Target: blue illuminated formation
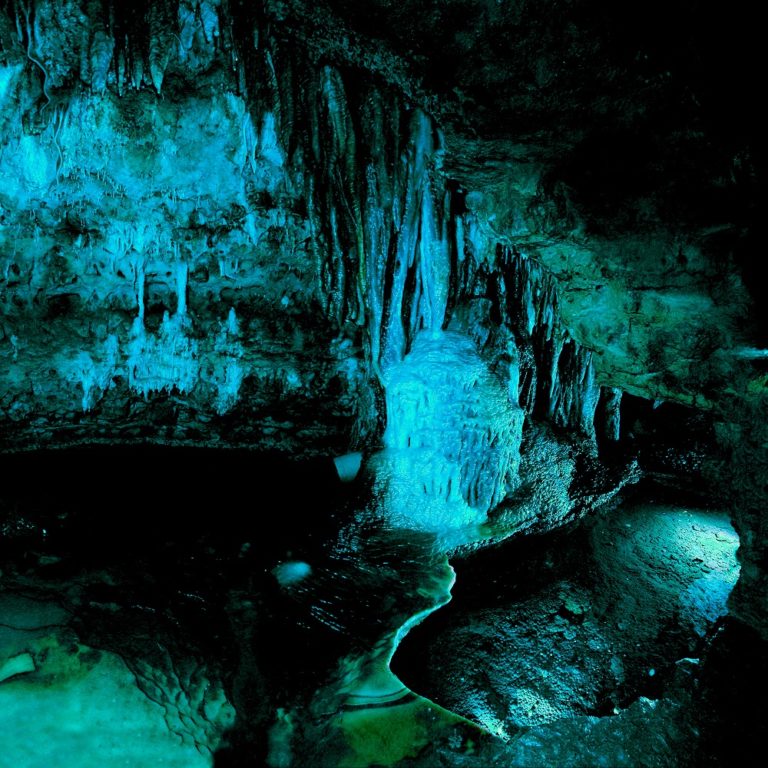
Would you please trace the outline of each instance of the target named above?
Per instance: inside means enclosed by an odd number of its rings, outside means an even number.
[[[485,522],[488,513],[518,484],[517,472],[524,414],[477,353],[471,340],[457,332],[422,332],[403,361],[390,367],[385,376],[387,407],[387,425],[384,437],[385,452],[379,457],[378,480],[385,498],[385,513],[393,523],[403,526],[439,530],[443,527]]]
[[[279,583],[284,586],[292,585],[308,577],[313,572],[311,567],[308,563],[302,562],[292,561],[281,564],[274,569],[273,572]]]

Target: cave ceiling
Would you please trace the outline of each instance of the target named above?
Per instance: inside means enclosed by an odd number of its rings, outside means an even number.
[[[154,436],[195,441],[208,428],[234,442],[252,442],[255,432],[227,422],[238,409],[260,423],[259,436],[278,448],[323,450],[377,430],[368,349],[371,307],[345,308],[329,297],[360,263],[332,264],[323,251],[383,248],[360,233],[367,197],[386,209],[393,199],[385,184],[368,190],[362,166],[377,153],[389,168],[410,160],[406,144],[427,141],[406,124],[413,109],[428,116],[430,184],[451,190],[451,216],[473,222],[474,261],[491,263],[498,244],[530,253],[558,283],[559,310],[572,337],[596,354],[600,382],[644,396],[712,406],[729,386],[730,364],[758,343],[763,324],[750,300],[755,288],[754,226],[761,163],[757,101],[750,94],[756,26],[740,15],[721,15],[699,4],[624,6],[597,2],[418,2],[159,3],[130,5],[68,2],[8,3],[2,19],[4,168],[3,197],[5,355],[18,364],[22,348],[36,370],[31,382],[21,366],[4,378],[3,417],[20,440],[145,436],[147,420],[165,425]],[[164,312],[183,314],[196,325],[184,339],[163,323]],[[29,429],[31,402],[46,400],[48,424]],[[130,328],[140,311],[154,336],[139,340]],[[54,363],[30,323],[54,334]],[[338,238],[322,228],[332,214],[351,231]],[[174,402],[145,403],[148,392],[185,394]],[[301,402],[326,402],[320,422],[310,417]],[[273,414],[269,386],[281,391],[282,412]],[[461,303],[474,290],[464,285],[448,303]],[[24,259],[7,254],[22,243],[30,243]],[[243,335],[264,339],[258,350],[242,343]],[[144,397],[105,397],[125,388]],[[80,413],[68,410],[74,391],[81,403]],[[75,316],[84,308],[91,319],[85,328]]]

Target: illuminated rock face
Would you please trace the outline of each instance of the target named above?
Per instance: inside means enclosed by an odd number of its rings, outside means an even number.
[[[402,360],[420,329],[442,327],[473,305],[470,327],[482,348],[481,327],[491,325],[493,349],[480,350],[495,370],[505,357],[520,357],[518,402],[528,412],[590,434],[599,385],[611,385],[646,397],[709,403],[725,378],[744,294],[737,280],[726,281],[698,235],[687,237],[664,224],[616,238],[583,230],[592,209],[579,210],[549,178],[562,157],[512,141],[469,144],[454,123],[446,130],[426,109],[430,101],[386,50],[368,50],[362,39],[342,53],[331,30],[305,28],[313,13],[298,2],[277,10],[267,3],[263,19],[213,3],[162,3],[145,14],[36,1],[2,16],[2,191],[3,371],[0,396],[6,444],[141,438],[250,444],[304,453],[380,440],[384,419],[381,396],[387,367]],[[269,24],[284,23],[297,44],[291,47]],[[315,61],[322,47],[336,55],[337,66]],[[519,23],[494,10],[489,24]],[[489,159],[495,150],[507,157],[503,163]]]
[[[459,564],[453,602],[436,617],[440,631],[429,632],[425,625],[406,640],[394,668],[415,689],[424,691],[444,705],[496,730],[508,739],[530,727],[532,740],[551,724],[569,718],[582,718],[587,734],[595,727],[598,716],[626,714],[640,696],[659,699],[686,665],[698,665],[702,640],[728,611],[726,601],[740,573],[736,557],[738,538],[723,514],[656,504],[620,507],[598,520],[581,545],[565,553],[557,536],[530,544],[511,542],[500,552],[487,552],[475,563]],[[476,585],[492,571],[501,594],[507,585],[516,584],[514,601],[500,606],[497,599],[482,595]],[[568,761],[586,760],[575,744]],[[554,757],[543,752],[537,764],[552,763]],[[669,727],[685,732],[682,721]],[[529,558],[522,556],[522,548],[528,546]],[[638,758],[626,757],[629,765]]]
[[[386,381],[388,423],[384,437],[385,453],[382,461],[388,468],[390,498],[386,501],[394,519],[405,521],[421,515],[421,525],[446,525],[452,517],[458,525],[485,521],[488,512],[498,505],[516,485],[522,429],[523,414],[486,367],[469,339],[455,333],[438,331],[435,335],[424,333],[417,338],[410,352],[400,364],[390,369]],[[437,523],[444,514],[449,520]]]
[[[326,319],[311,255],[307,252],[310,224],[278,201],[288,185],[267,115],[259,135],[241,97],[231,93],[202,93],[163,104],[148,94],[66,96],[66,102],[43,113],[47,128],[29,135],[21,128],[27,84],[21,69],[12,69],[7,83],[15,114],[6,121],[2,161],[4,221],[2,233],[5,282],[3,396],[7,441],[18,430],[20,440],[47,441],[66,424],[70,438],[132,439],[143,435],[158,439],[202,440],[202,431],[230,442],[250,442],[257,427],[266,444],[287,440],[312,451],[340,440],[338,425],[320,437],[318,423],[299,415],[311,400],[333,402],[326,421],[354,422],[360,365],[351,346],[336,335]],[[232,428],[223,422],[244,401],[255,424]]]

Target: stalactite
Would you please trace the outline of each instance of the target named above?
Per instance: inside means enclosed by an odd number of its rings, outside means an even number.
[[[595,419],[595,428],[598,438],[611,443],[615,443],[620,439],[621,423],[621,417],[620,413],[621,407],[622,393],[621,389],[610,387],[601,387],[599,401]]]
[[[382,329],[382,346],[381,363],[383,368],[401,359],[409,347],[415,329],[403,322],[403,310],[410,299],[406,294],[406,282],[408,271],[416,262],[424,195],[429,193],[429,171],[433,151],[431,122],[428,116],[419,110],[415,110],[411,120],[409,141],[401,160],[404,172],[399,181],[399,197],[397,212],[393,217],[393,224],[396,235],[395,256],[388,281],[391,286],[385,324]]]
[[[148,64],[151,81],[157,93],[160,94],[166,70],[170,61],[176,36],[174,30],[176,26],[174,16],[171,11],[170,0],[151,4],[148,15],[149,37]]]
[[[110,29],[109,13],[105,19],[104,9],[102,3],[91,0],[87,7],[87,15],[89,22],[87,40],[83,45],[81,56],[81,80],[90,86],[91,90],[98,94],[106,91],[110,68],[112,64],[115,47],[115,39]]]
[[[518,346],[525,351],[521,356],[520,403],[529,414],[548,420],[560,427],[574,429],[590,437],[594,436],[594,416],[600,390],[595,381],[591,353],[571,338],[560,317],[555,279],[530,257],[513,248],[500,245],[497,251],[497,265],[503,280],[505,305],[504,316],[514,335]]]
[[[260,248],[259,215],[269,218],[269,237],[282,238],[292,215],[304,230],[315,301],[325,306],[325,314],[340,339],[362,339],[363,373],[372,392],[387,388],[390,376],[424,335],[437,339],[445,332],[471,337],[514,408],[519,404],[528,415],[590,435],[596,392],[590,355],[569,337],[560,317],[555,281],[531,255],[506,244],[495,247],[475,208],[467,210],[465,189],[441,170],[442,138],[436,120],[401,91],[359,69],[296,44],[258,2],[249,4],[166,0],[153,4],[145,0],[129,7],[111,2],[87,2],[79,60],[82,78],[96,91],[153,87],[159,97],[183,71],[209,71],[214,62],[228,74],[228,104],[235,104],[242,144],[243,206],[247,211],[249,248]],[[156,333],[146,304],[153,268],[140,240],[151,235],[136,231],[114,245],[118,261],[134,248],[136,323],[123,347],[149,384],[141,384],[137,372],[132,384],[143,392],[174,386],[189,391],[205,374],[185,379],[179,371],[195,369],[194,351],[186,342],[193,313],[186,300],[188,268],[177,261],[177,314],[164,319]],[[211,261],[228,284],[245,279],[244,250],[218,247],[219,230],[208,234]],[[209,381],[219,389],[218,411],[228,407],[242,380],[240,356],[231,354],[231,376]],[[374,409],[376,397],[370,396],[360,408]],[[159,365],[166,371],[154,377],[148,366]],[[481,431],[471,437],[484,452]],[[183,365],[167,364],[166,357],[182,360]],[[383,415],[367,413],[371,424]],[[184,206],[175,198],[173,211]],[[466,324],[471,313],[474,331]]]
[[[177,314],[180,319],[184,319],[186,315],[187,303],[188,274],[189,272],[188,265],[183,262],[177,264],[176,268],[177,280]]]

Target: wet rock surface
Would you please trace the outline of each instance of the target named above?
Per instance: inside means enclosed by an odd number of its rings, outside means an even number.
[[[8,722],[27,718],[24,702],[39,707],[38,726],[60,745],[67,711],[75,712],[77,727],[67,741],[97,763],[118,765],[133,748],[135,765],[150,764],[154,750],[181,765],[293,765],[343,766],[396,765],[585,765],[600,758],[616,765],[678,766],[680,754],[698,754],[700,724],[711,735],[730,718],[712,699],[723,682],[706,667],[714,630],[738,573],[735,533],[723,514],[659,501],[603,504],[603,512],[555,533],[520,536],[520,520],[500,519],[452,535],[393,528],[386,518],[387,494],[369,506],[372,478],[365,475],[348,489],[340,486],[331,461],[305,464],[250,453],[151,447],[71,450],[15,457],[16,470],[32,460],[52,482],[86,465],[105,487],[113,483],[112,465],[139,470],[163,466],[163,481],[103,508],[101,495],[59,487],[54,502],[44,488],[3,499],[2,695],[8,697]],[[168,474],[197,466],[227,478],[227,487],[212,492],[167,481]],[[294,483],[279,511],[261,495],[244,510],[242,488]],[[6,753],[24,755],[25,744],[5,730]],[[553,486],[544,471],[523,471],[523,481],[538,477],[542,493]],[[126,714],[113,723],[100,714],[107,700]],[[131,729],[153,734],[139,747]],[[220,525],[210,527],[207,514],[215,504]],[[265,526],[264,517],[278,513],[284,521]],[[458,582],[445,556],[452,549]],[[702,685],[709,705],[695,703]],[[51,756],[38,750],[29,765]]]
[[[279,765],[294,764],[366,766],[386,759],[389,765],[447,739],[478,742],[488,738],[479,728],[413,694],[389,672],[389,659],[406,629],[450,599],[453,572],[431,533],[393,529],[361,502],[360,488],[341,489],[331,461],[305,464],[233,451],[222,462],[222,452],[151,447],[79,449],[16,457],[16,466],[46,467],[49,479],[67,475],[88,456],[95,486],[112,484],[109,468],[117,463],[136,472],[162,463],[164,473],[205,466],[209,471],[228,472],[229,495],[156,478],[151,493],[144,487],[103,509],[101,495],[74,488],[50,498],[44,489],[2,498],[4,532],[0,627],[4,727],[0,746],[24,765],[67,764],[68,757],[51,757],[65,745],[94,765],[151,765],[162,759],[173,765]],[[280,482],[294,485],[277,510],[264,494],[244,511],[242,490]],[[51,748],[37,749],[20,726],[37,706],[35,738],[49,739]],[[215,504],[221,525],[211,528],[207,518]]]
[[[578,531],[511,542],[456,563],[457,582],[452,603],[418,628],[405,640],[394,660],[394,670],[413,688],[495,732],[508,743],[509,759],[524,765],[585,765],[602,760],[611,765],[678,765],[679,752],[696,748],[696,714],[691,703],[702,657],[706,652],[740,571],[735,556],[738,540],[725,514],[668,504],[637,501],[618,505]],[[632,731],[645,719],[646,736],[636,741]]]

